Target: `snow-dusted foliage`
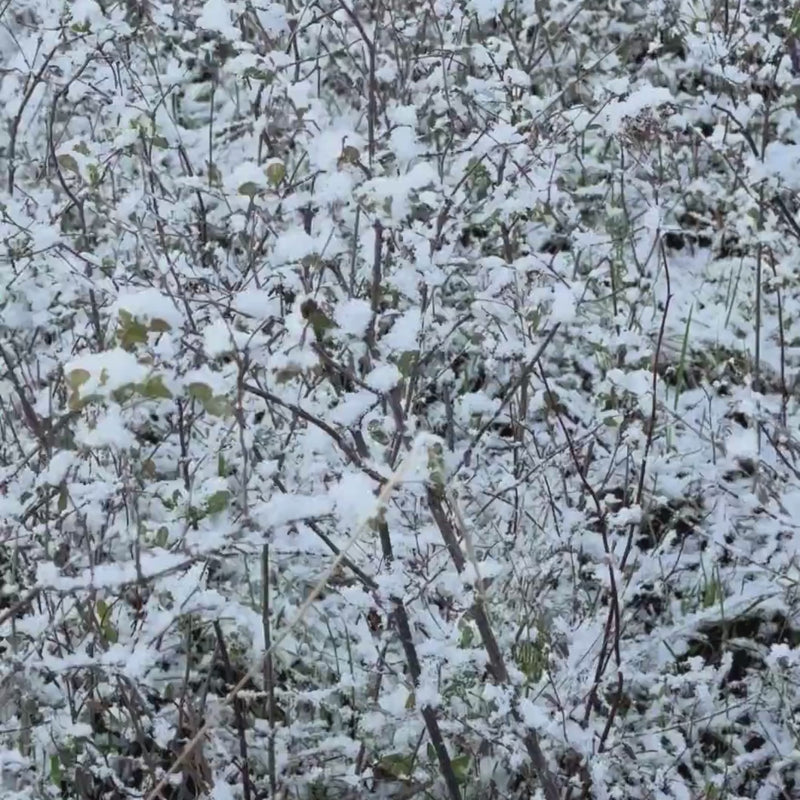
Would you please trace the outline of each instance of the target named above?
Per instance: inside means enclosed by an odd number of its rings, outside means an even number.
[[[0,734],[3,798],[222,800],[502,799],[775,800],[800,796],[800,628],[798,595],[800,291],[800,9],[794,3],[721,0],[313,0],[13,0],[0,5]]]

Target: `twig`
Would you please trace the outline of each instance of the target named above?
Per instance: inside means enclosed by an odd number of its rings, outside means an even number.
[[[275,798],[277,789],[277,781],[275,751],[275,724],[276,720],[275,709],[274,670],[272,651],[270,613],[269,588],[269,544],[264,544],[262,551],[262,621],[266,650],[263,669],[264,684],[268,699],[268,711],[269,733],[267,758],[270,787],[270,797]]]
[[[456,473],[463,466],[468,466],[474,449],[486,433],[494,424],[517,390],[522,386],[541,357],[558,330],[561,323],[557,322],[546,336],[533,357],[525,366],[519,376],[510,382],[503,392],[503,399],[493,415],[479,430],[475,435],[463,455]]]
[[[488,616],[485,601],[485,586],[479,575],[477,561],[475,561],[477,598],[473,604],[471,611],[486,651],[491,671],[496,681],[504,685],[510,685],[510,677],[502,654]],[[458,573],[463,573],[466,565],[466,561],[458,543],[458,536],[454,525],[444,508],[446,500],[443,489],[428,487],[428,502],[435,520]],[[549,768],[536,731],[528,729],[523,738],[534,771],[542,787],[546,800],[560,800],[561,793],[555,778]],[[522,722],[519,713],[515,707],[511,714],[518,723]],[[463,537],[466,542],[468,534],[462,529]],[[458,517],[458,513],[452,505],[454,516]]]
[[[250,383],[243,383],[243,389],[270,402],[281,406],[291,411],[299,417],[318,428],[332,438],[349,460],[357,466],[380,485],[387,485],[387,479],[365,464],[355,449],[348,444],[339,433],[328,424],[308,412],[299,406],[284,400],[267,390]]]

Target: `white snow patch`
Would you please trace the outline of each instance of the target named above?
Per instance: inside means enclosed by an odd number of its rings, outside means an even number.
[[[388,333],[383,337],[382,342],[393,351],[404,352],[416,350],[418,346],[417,340],[422,326],[422,319],[419,309],[413,308],[407,311],[398,318]]]
[[[605,109],[601,116],[607,133],[615,133],[619,131],[625,119],[635,119],[645,108],[654,108],[673,100],[672,94],[666,87],[655,87],[651,85],[645,85],[631,92],[626,99],[610,103]]]
[[[408,690],[402,686],[398,686],[392,692],[381,694],[378,701],[379,707],[387,713],[393,716],[403,716],[406,712],[406,704],[408,700],[409,694]]]
[[[88,23],[93,26],[96,23],[106,21],[101,8],[95,0],[73,0],[69,9],[73,23]]]
[[[377,499],[374,492],[375,486],[372,480],[362,473],[351,473],[345,475],[339,482],[335,491],[335,499],[337,515],[344,525],[348,526],[354,530],[365,523],[377,511]]]
[[[414,129],[408,126],[400,126],[393,129],[390,135],[390,141],[391,149],[401,164],[407,164],[421,152],[421,149]]]
[[[321,252],[314,238],[301,229],[297,228],[281,234],[276,241],[273,252],[274,260],[280,264],[297,262],[306,257]]]
[[[572,289],[568,286],[559,283],[553,286],[553,297],[550,318],[553,323],[557,322],[568,323],[574,321],[576,317],[576,301]]]
[[[484,23],[494,19],[501,13],[505,5],[505,0],[470,0],[469,6],[476,16],[479,23]]]
[[[729,435],[725,441],[726,454],[729,458],[738,459],[754,459],[758,458],[758,441],[757,432],[753,430],[738,429]]]
[[[794,191],[800,189],[800,145],[773,141],[767,145],[764,156],[763,168],[763,177],[778,178],[786,186]],[[759,170],[759,163],[757,159],[753,159],[751,163],[751,175],[757,178]]]
[[[229,192],[236,193],[240,191],[240,189],[248,184],[252,184],[258,189],[263,190],[269,188],[269,182],[265,171],[254,162],[244,162],[236,167],[232,173],[225,177],[224,182],[225,187]]]
[[[410,105],[404,106],[394,106],[388,110],[387,115],[393,124],[415,127],[417,122],[417,111],[416,106]]]
[[[179,326],[184,321],[181,313],[171,298],[154,288],[119,295],[113,307],[114,312],[127,311],[132,317],[142,320],[152,320],[157,319],[162,320],[174,328]]]
[[[335,505],[331,495],[275,495],[266,502],[255,505],[252,511],[253,517],[262,528],[269,529],[279,527],[295,521],[331,514],[334,510]]]
[[[283,3],[257,3],[255,10],[256,15],[264,30],[269,34],[276,37],[289,32],[289,26],[286,9]]]
[[[233,25],[232,18],[232,6],[225,0],[207,0],[203,7],[203,9],[197,20],[197,25],[201,28],[211,31],[215,31],[232,40],[238,40],[240,37],[240,31]]]
[[[374,395],[366,391],[350,393],[345,396],[330,413],[330,419],[334,423],[348,427],[356,424],[368,411],[375,404],[376,400]]]
[[[384,364],[371,371],[366,377],[365,381],[368,386],[373,389],[380,392],[388,392],[401,382],[402,376],[398,368],[392,364]]]
[[[267,291],[255,289],[248,289],[238,292],[235,296],[233,302],[234,309],[239,312],[258,319],[267,319],[276,305],[276,301]]]
[[[51,458],[45,470],[38,476],[37,485],[44,485],[48,484],[52,486],[59,485],[65,478],[69,469],[79,462],[76,452],[66,450],[62,450],[55,453]]]
[[[66,363],[64,369],[68,377],[73,370],[85,370],[90,376],[88,380],[80,386],[80,392],[82,396],[97,394],[105,395],[129,383],[139,383],[145,380],[148,374],[148,368],[144,365],[139,363],[134,355],[120,348],[115,348],[104,352],[83,355]],[[101,386],[101,376],[104,380]]]
[[[214,322],[203,331],[204,350],[209,357],[214,358],[230,352],[245,348],[252,340],[250,334],[240,331],[236,331],[229,327],[224,320],[219,319]]]
[[[121,417],[119,406],[111,405],[105,414],[96,420],[94,426],[90,428],[85,422],[79,423],[75,435],[76,442],[90,449],[109,448],[127,449],[136,445],[136,439],[132,432],[126,427]]]
[[[362,337],[366,330],[372,317],[372,311],[369,303],[359,299],[349,299],[337,305],[334,311],[334,320],[337,324],[341,332],[358,337]]]

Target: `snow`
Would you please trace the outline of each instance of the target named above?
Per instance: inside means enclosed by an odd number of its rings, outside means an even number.
[[[418,346],[418,338],[422,323],[421,315],[418,309],[410,309],[396,319],[391,329],[382,339],[382,343],[392,351],[400,353],[416,350]]]
[[[313,168],[329,172],[336,172],[337,164],[343,149],[343,145],[354,147],[360,151],[364,150],[364,140],[351,127],[337,126],[322,130],[317,133],[310,144],[308,154],[309,162]]]
[[[201,13],[197,19],[197,25],[201,28],[219,33],[231,40],[239,40],[241,33],[232,23],[233,6],[226,0],[205,0]]]
[[[90,449],[109,447],[120,449],[130,448],[136,445],[136,439],[132,432],[127,428],[118,408],[112,407],[89,426],[80,424],[76,432],[76,443]]]
[[[286,8],[282,3],[268,2],[260,2],[255,8],[255,12],[262,28],[271,36],[279,36],[289,31],[289,21]]]
[[[696,2],[651,3],[550,3],[545,15],[498,0],[435,0],[428,15],[410,4],[330,6],[225,0],[146,4],[144,15],[109,2],[20,3],[0,28],[3,176],[0,188],[0,607],[0,748],[4,794],[24,795],[53,784],[66,796],[85,794],[67,756],[87,733],[87,708],[124,738],[141,722],[162,751],[182,737],[175,710],[189,679],[205,704],[207,795],[241,798],[240,732],[220,670],[253,671],[243,699],[263,707],[265,627],[271,638],[280,720],[246,719],[251,779],[263,782],[273,741],[278,785],[304,797],[324,789],[349,798],[419,789],[450,800],[421,710],[433,712],[468,797],[542,795],[525,747],[524,731],[536,730],[561,795],[589,769],[592,798],[615,800],[723,795],[764,799],[797,778],[796,731],[789,712],[800,704],[797,610],[800,288],[794,196],[800,189],[800,121],[793,105],[799,49],[775,27],[771,4],[755,3],[725,21]],[[506,686],[486,678],[488,654],[475,620],[476,577],[493,578],[485,593],[489,622],[510,677]],[[118,782],[119,747],[106,741],[108,765],[96,766],[80,746],[76,764]],[[334,323],[323,332],[308,321],[309,299]],[[407,787],[379,770],[414,763]],[[158,377],[171,395],[126,391]],[[620,670],[629,704],[610,713]],[[20,758],[20,724],[31,742],[31,761]],[[397,638],[401,607],[411,631],[410,644]],[[702,749],[712,739],[729,748],[718,760]],[[464,567],[444,543],[451,534],[468,562]],[[144,742],[146,764],[160,761],[153,742]],[[411,647],[422,673],[412,682]]]
[[[365,381],[368,386],[373,389],[380,392],[389,392],[402,381],[402,375],[396,366],[392,364],[385,364],[374,369],[366,376]]]
[[[740,459],[744,460],[749,459],[757,459],[759,454],[758,437],[756,431],[739,429],[731,432],[724,440],[726,455],[733,460]]]
[[[417,123],[417,108],[412,105],[393,105],[388,111],[388,116],[391,122],[397,125],[415,127]]]
[[[212,359],[234,351],[245,348],[253,343],[253,337],[249,334],[234,329],[224,320],[218,319],[203,330],[203,344],[206,354]]]
[[[394,153],[401,165],[405,166],[420,154],[422,148],[419,143],[415,132],[412,127],[404,126],[399,126],[394,129],[390,135],[390,144]]]
[[[392,716],[404,716],[406,713],[406,706],[409,696],[409,692],[402,686],[398,686],[394,691],[388,694],[383,694],[379,699],[379,706],[383,711]]]
[[[54,454],[47,467],[37,478],[37,485],[48,485],[57,486],[63,481],[70,469],[79,463],[78,454],[65,450]]]
[[[334,320],[342,333],[357,337],[363,336],[372,318],[372,311],[370,303],[363,299],[353,298],[339,303],[336,307],[334,314]]]
[[[233,306],[237,311],[260,320],[265,320],[279,309],[276,299],[267,291],[251,288],[238,292],[233,301]]]
[[[556,284],[553,288],[553,296],[550,316],[550,320],[554,323],[569,323],[575,321],[577,314],[577,304],[573,289],[562,284]]]
[[[273,257],[277,263],[296,262],[300,261],[306,257],[320,252],[316,239],[306,233],[301,229],[297,228],[286,232],[280,236],[274,246]]]
[[[147,367],[138,361],[134,355],[120,348],[115,348],[104,352],[86,354],[66,362],[64,371],[68,375],[76,370],[85,370],[89,376],[87,381],[80,386],[81,396],[87,396],[95,394],[107,394],[129,383],[139,383],[146,379],[148,372]]]
[[[172,327],[179,327],[183,320],[183,314],[176,305],[173,299],[154,288],[129,293],[121,292],[113,306],[114,311],[118,312],[122,310],[127,312],[133,317],[140,320],[162,320]]]
[[[140,577],[147,578],[172,571],[182,566],[186,560],[185,555],[154,551],[142,554],[139,564],[134,561],[121,562],[114,564],[102,564],[86,570],[80,575],[73,577],[62,575],[52,562],[37,565],[36,576],[37,586],[51,588],[66,592],[82,589],[118,589],[126,584],[134,584]]]
[[[257,189],[266,190],[269,186],[269,182],[265,170],[254,162],[245,162],[238,165],[231,173],[224,176],[223,180],[228,191],[232,193],[245,193],[246,188],[250,183]]]
[[[751,172],[756,180],[760,177],[759,172],[765,177],[778,179],[789,189],[796,191],[800,188],[800,145],[772,141],[767,145],[764,156],[763,167],[758,168],[759,161],[751,161]]]
[[[365,524],[376,512],[378,508],[375,483],[364,474],[344,476],[338,483],[335,494],[336,512],[344,527],[348,527],[355,531]]]
[[[331,419],[338,424],[344,426],[348,427],[359,423],[364,416],[375,404],[375,396],[372,392],[362,391],[347,394],[337,405],[331,412]]]
[[[76,23],[88,23],[93,26],[106,21],[101,8],[95,0],[73,0],[69,9],[72,19]]]
[[[265,502],[256,504],[252,510],[252,515],[262,528],[268,530],[286,525],[296,520],[331,514],[335,508],[335,499],[326,495],[309,496],[297,495],[277,495]]]
[[[672,102],[673,98],[672,94],[666,87],[655,87],[651,85],[644,85],[635,89],[623,100],[613,101],[607,105],[601,115],[604,123],[608,130],[616,132],[620,130],[625,119],[633,119],[646,109],[653,109],[666,103]]]
[[[493,19],[500,14],[505,6],[505,0],[469,0],[469,6],[475,13],[479,22],[486,22]]]

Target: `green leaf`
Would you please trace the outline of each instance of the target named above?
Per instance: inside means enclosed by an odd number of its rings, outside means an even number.
[[[75,158],[69,153],[58,155],[56,161],[64,169],[79,175],[80,173],[79,167]]]
[[[347,145],[342,150],[340,157],[340,162],[356,165],[360,162],[360,154],[359,149],[351,145]]]
[[[367,429],[370,437],[381,445],[387,445],[390,440],[388,435],[384,430],[379,420],[371,420],[368,424]]]
[[[547,659],[544,643],[527,641],[520,644],[516,655],[517,666],[530,682],[535,683],[539,681],[543,674]]]
[[[106,641],[112,644],[118,642],[118,634],[117,630],[110,620],[110,609],[104,600],[98,600],[95,606],[95,610],[101,633]]]
[[[286,173],[285,165],[281,162],[276,160],[268,164],[266,168],[266,175],[272,185],[277,186],[284,180]]]
[[[248,181],[244,183],[238,187],[238,193],[242,195],[252,199],[260,192],[260,188],[253,182]]]
[[[246,78],[251,78],[262,81],[266,84],[270,84],[274,79],[274,73],[252,66],[245,68],[242,76]]]
[[[77,368],[69,372],[67,376],[67,382],[71,389],[76,390],[90,379],[90,374],[86,369]]]
[[[411,350],[402,352],[397,360],[396,366],[404,378],[409,378],[413,370],[417,360],[419,351],[415,350]]]
[[[111,398],[119,404],[127,403],[137,392],[137,386],[131,382],[119,387],[111,392]]]
[[[220,453],[217,457],[217,474],[221,478],[226,478],[228,475],[228,466],[225,462],[225,456]]]
[[[68,494],[66,482],[65,481],[60,484],[59,491],[57,506],[59,512],[63,512],[66,510],[68,503]]]
[[[61,784],[62,777],[61,764],[58,755],[50,755],[50,778],[53,784],[57,786]]]
[[[128,311],[120,310],[117,331],[121,345],[125,349],[129,351],[134,349],[136,345],[146,343],[148,338],[148,328],[138,320],[133,317]]]
[[[206,515],[212,515],[220,513],[228,507],[230,499],[230,493],[225,490],[219,490],[211,495],[205,502],[204,507],[204,511]]]
[[[462,618],[458,626],[460,631],[459,648],[463,649],[467,649],[471,648],[475,638],[475,634],[471,625],[468,621]]]
[[[154,332],[163,332],[171,330],[171,325],[163,319],[157,318],[153,318],[150,323],[150,330]]]
[[[386,756],[379,761],[379,767],[385,772],[398,779],[406,779],[410,777],[412,772],[414,759],[413,755],[398,753],[394,753]]]
[[[217,417],[225,417],[231,413],[231,404],[225,396],[217,395],[212,397],[210,401],[205,404],[205,410],[211,415]]]
[[[300,310],[303,317],[311,326],[317,341],[322,341],[327,331],[338,326],[330,319],[313,299],[307,299],[301,306]]]
[[[201,403],[204,406],[212,400],[213,394],[212,389],[206,384],[198,382],[194,382],[189,385],[187,389],[189,396]]]
[[[210,387],[206,384],[195,382],[190,384],[187,388],[189,395],[200,403],[206,412],[213,416],[222,417],[229,415],[231,412],[231,405],[228,399],[223,395],[214,395]]]
[[[471,762],[471,757],[465,754],[451,758],[451,764],[455,775],[458,781],[462,783],[466,782],[469,776],[469,770]]]
[[[284,384],[288,382],[299,375],[302,375],[302,370],[295,367],[289,367],[289,368],[277,370],[275,374],[275,381],[280,385]]]
[[[143,383],[137,387],[140,393],[148,399],[170,399],[172,395],[163,382],[163,377],[159,375],[155,375],[150,377]]]

